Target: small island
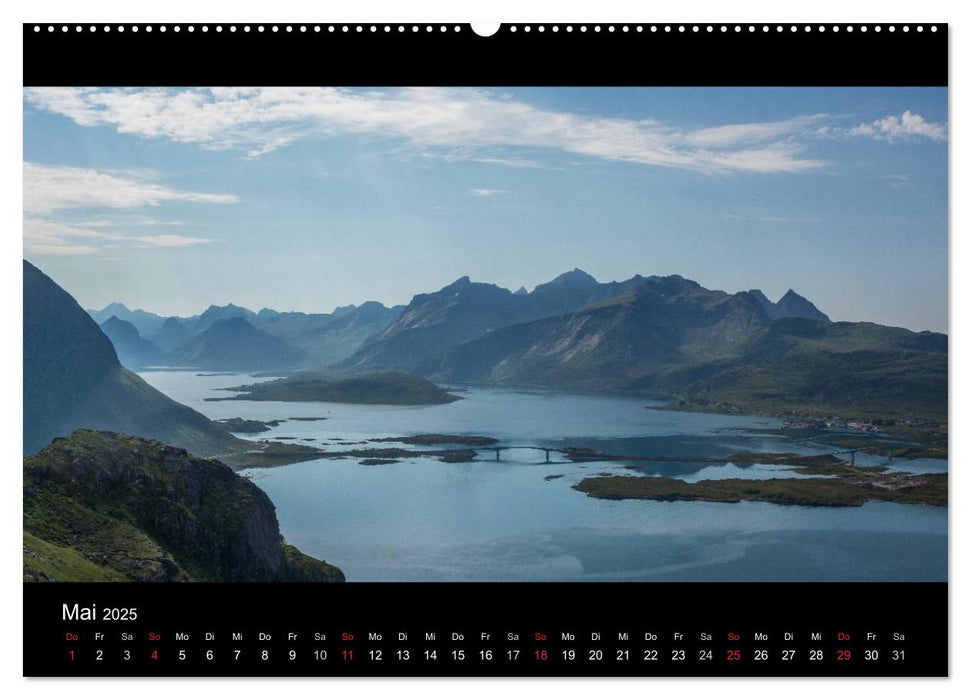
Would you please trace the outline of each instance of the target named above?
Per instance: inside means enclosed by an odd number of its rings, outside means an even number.
[[[831,507],[860,506],[869,501],[884,501],[933,506],[946,506],[948,498],[948,477],[946,473],[916,474],[888,471],[883,467],[857,467],[838,462],[795,467],[792,471],[821,478],[794,478],[705,480],[692,483],[667,477],[607,476],[586,477],[572,487],[592,497],[612,500],[631,499],[666,501],[701,501],[731,503],[758,501],[784,505]]]
[[[260,383],[230,387],[229,391],[241,392],[233,396],[204,399],[208,401],[239,400],[297,402],[326,402],[373,405],[433,405],[450,403],[461,399],[431,382],[418,376],[397,372],[386,372],[347,376],[341,376],[315,372],[300,372],[281,379]]]
[[[280,420],[263,421],[252,419],[237,418],[219,419],[215,421],[225,426],[229,431],[234,433],[251,434],[269,431],[272,427],[276,427],[286,421]]]

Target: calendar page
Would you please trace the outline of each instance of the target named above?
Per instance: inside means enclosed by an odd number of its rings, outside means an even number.
[[[25,24],[23,104],[23,556],[25,676],[946,676],[948,672],[948,27],[943,24],[528,24],[480,30],[469,25],[187,24],[125,25]]]

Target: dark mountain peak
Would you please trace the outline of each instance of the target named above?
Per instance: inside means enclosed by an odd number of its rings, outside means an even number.
[[[136,327],[131,323],[122,319],[115,315],[113,315],[100,325],[101,329],[110,336],[114,333],[122,334],[134,337],[140,337],[140,334]]]
[[[205,332],[206,334],[217,333],[237,332],[242,331],[257,330],[246,318],[240,316],[236,316],[219,320],[213,323]]]
[[[829,317],[818,309],[812,302],[798,294],[790,288],[786,293],[775,305],[776,316],[780,318],[789,317],[802,317],[825,321],[830,321]]]
[[[165,359],[163,351],[153,342],[143,337],[137,327],[132,323],[113,315],[99,327],[107,335],[114,347],[118,358],[123,366],[134,369],[163,363]]]
[[[125,304],[118,302],[111,302],[97,313],[115,315],[119,313],[126,314],[132,312]]]
[[[775,306],[759,289],[755,289],[735,293],[732,297],[743,301],[752,305],[761,311],[763,316],[767,319],[775,318]]]
[[[408,307],[429,302],[437,303],[444,299],[459,296],[479,301],[487,299],[509,298],[513,296],[512,292],[493,283],[479,282],[472,281],[469,276],[463,276],[436,292],[415,295]]]
[[[153,334],[159,331],[164,319],[159,315],[140,309],[130,309],[125,304],[118,302],[112,302],[100,310],[88,310],[87,312],[99,325],[112,316],[116,316],[120,319],[132,323],[142,336]]]
[[[527,289],[523,286],[519,287],[514,293],[515,295],[520,296],[524,296],[528,294]]]
[[[702,290],[701,285],[694,281],[677,274],[665,276],[657,276],[653,275],[647,278],[644,284],[637,288],[638,292],[643,294],[658,293],[664,296],[670,296],[692,291]]]
[[[336,307],[331,314],[333,318],[338,318],[349,313],[353,312],[357,307],[353,304],[348,304],[350,305]]]
[[[462,276],[442,289],[441,292],[446,292],[460,291],[465,288],[469,287],[473,284],[471,281],[469,276]]]
[[[263,306],[257,314],[257,317],[261,319],[266,319],[275,317],[280,315],[280,312]]]
[[[599,284],[593,276],[578,268],[573,269],[558,276],[549,282],[539,285],[534,289],[534,293],[541,290],[564,289],[586,289],[595,287]]]
[[[184,343],[190,334],[188,324],[177,317],[167,317],[163,323],[158,333],[150,336],[149,339],[153,342],[163,351],[168,352]]]
[[[183,366],[217,370],[269,370],[291,368],[304,358],[305,353],[280,338],[254,326],[248,319],[241,316],[234,316],[214,321],[205,331],[196,335],[186,343],[175,350],[174,362]]]
[[[194,332],[199,333],[204,331],[217,321],[233,317],[244,317],[253,319],[257,319],[257,315],[250,310],[228,302],[225,306],[211,305],[199,317],[194,328]]]
[[[213,304],[208,307],[205,313],[210,312],[240,312],[248,314],[252,314],[252,312],[245,308],[234,304],[230,302],[224,305],[217,305]]]
[[[363,303],[359,306],[355,308],[355,311],[362,312],[385,311],[388,309],[380,302],[371,300]]]
[[[747,293],[753,296],[766,311],[770,311],[774,307],[772,303],[760,289],[752,289],[747,291]]]

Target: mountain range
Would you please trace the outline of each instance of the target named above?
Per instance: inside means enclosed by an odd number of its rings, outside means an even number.
[[[849,411],[857,414],[947,416],[947,336],[865,323],[832,322],[807,300],[790,291],[776,304],[768,306],[763,295],[752,292],[729,293],[709,290],[679,276],[649,278],[629,292],[569,314],[506,326],[432,356],[412,368],[420,375],[441,381],[621,392],[700,405],[727,404],[751,412],[802,411]]]
[[[379,371],[411,372],[438,381],[635,393],[695,405],[724,403],[758,412],[811,405],[823,410],[946,413],[947,336],[861,323],[833,322],[810,301],[791,289],[774,302],[758,289],[735,293],[711,290],[680,276],[635,276],[623,281],[602,283],[576,268],[532,289],[511,290],[463,277],[437,291],[415,295],[408,305],[389,308],[375,302],[313,314],[262,309],[257,313],[236,305],[212,306],[197,317],[167,319],[115,303],[92,315],[113,311],[118,319],[157,328],[155,337],[168,363],[214,370],[310,369],[349,374]],[[123,358],[142,358],[130,331],[116,341]]]
[[[214,322],[203,331],[172,352],[172,363],[179,366],[210,370],[243,371],[249,370],[266,371],[290,368],[299,365],[306,354],[285,341],[255,327],[244,316],[231,316]]]
[[[231,303],[223,306],[211,305],[201,314],[187,317],[165,317],[140,309],[133,311],[116,301],[99,310],[88,310],[88,314],[99,323],[109,336],[123,365],[131,369],[160,365],[231,371],[261,371],[291,369],[314,369],[333,365],[351,356],[368,339],[388,327],[399,315],[404,306],[388,308],[377,302],[369,301],[357,306],[338,307],[330,313],[279,312],[265,307],[257,313]]]

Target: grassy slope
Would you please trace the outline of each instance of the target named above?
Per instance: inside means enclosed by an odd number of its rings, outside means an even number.
[[[23,580],[28,581],[76,581],[107,582],[123,581],[127,578],[120,572],[106,566],[100,566],[85,558],[75,550],[43,540],[24,530],[23,537]]]
[[[24,547],[41,553],[43,566],[25,563],[25,578],[46,570],[41,580],[101,580],[105,577],[144,581],[213,580],[289,580],[290,567],[312,578],[302,580],[343,579],[337,568],[284,547],[272,503],[261,490],[219,462],[192,457],[182,450],[151,441],[114,433],[80,430],[24,460],[24,532],[33,538]]]

